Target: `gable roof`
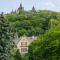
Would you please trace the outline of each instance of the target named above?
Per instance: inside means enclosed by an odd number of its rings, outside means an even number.
[[[31,36],[33,37],[22,36],[21,37],[16,39],[17,38],[14,39],[16,44],[17,44],[21,41],[25,41],[23,40],[30,42],[30,43],[38,37]]]

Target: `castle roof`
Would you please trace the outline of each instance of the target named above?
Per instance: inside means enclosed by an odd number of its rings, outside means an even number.
[[[32,10],[33,11],[35,11],[35,7],[33,5]]]
[[[22,3],[20,3],[20,5],[18,9],[18,11],[23,10],[24,10],[24,6],[23,8]]]

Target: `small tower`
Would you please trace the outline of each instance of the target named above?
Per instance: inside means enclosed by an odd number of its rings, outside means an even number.
[[[33,5],[32,10],[35,11],[35,7]]]
[[[34,6],[33,6],[31,11],[34,12],[36,11]]]
[[[17,10],[18,13],[24,11],[24,6],[23,8],[21,2],[20,5],[18,9]]]

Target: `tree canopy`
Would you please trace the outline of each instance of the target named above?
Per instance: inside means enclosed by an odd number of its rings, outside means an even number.
[[[60,25],[60,21],[58,20],[55,21],[55,19],[53,22],[49,22],[51,23],[50,28],[46,33],[39,37],[36,41],[32,42],[30,46],[29,47],[29,59],[32,60],[60,60],[60,52],[59,54],[60,48],[60,27],[59,29]]]

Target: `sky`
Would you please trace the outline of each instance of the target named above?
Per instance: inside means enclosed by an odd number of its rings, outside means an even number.
[[[56,11],[60,12],[60,0],[0,0],[0,13],[3,12],[5,13],[10,12],[13,10],[17,10],[17,9],[19,6],[21,2],[25,10],[31,10],[32,6],[34,5],[37,11],[38,10],[49,10]]]

